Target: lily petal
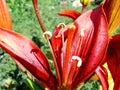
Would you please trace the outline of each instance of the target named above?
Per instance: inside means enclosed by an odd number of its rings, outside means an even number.
[[[82,28],[85,28],[87,33],[87,34],[85,33],[86,38],[89,38],[83,42],[89,41],[88,42],[82,45],[83,54],[79,54],[83,56],[84,57],[79,56],[81,57],[83,61],[83,65],[82,66],[79,70],[78,74],[77,75],[75,79],[74,77],[73,86],[74,87],[80,83],[81,82],[83,82],[89,78],[87,77],[89,77],[93,74],[95,70],[102,61],[104,57],[105,51],[106,53],[106,48],[108,44],[108,36],[107,29],[108,31],[108,26],[105,14],[104,13],[102,5],[88,12],[81,15],[75,22],[76,26],[77,24],[78,29],[76,33],[75,37],[79,38],[80,35],[77,35]],[[73,43],[75,45],[73,45],[74,47],[72,48],[75,48],[78,41],[76,38]],[[93,34],[91,33],[91,36],[89,36],[90,32],[94,32],[93,33]],[[88,35],[89,37],[86,36]]]
[[[120,0],[106,0],[104,5],[104,9],[108,20],[109,26],[109,35],[112,36],[120,24]]]
[[[79,12],[75,10],[64,10],[57,13],[60,14],[58,15],[69,17],[73,19],[74,21],[76,19],[81,15],[80,12]]]
[[[21,35],[12,31],[9,31],[4,29],[0,29],[0,44],[1,48],[2,48],[8,52],[13,58],[19,62],[34,75],[37,79],[41,81],[43,85],[44,85],[49,89],[57,90],[56,87],[57,89],[57,84],[56,79],[53,74],[52,75],[51,69],[46,57],[42,52],[32,41]]]
[[[105,68],[101,66],[100,66],[95,70],[97,71],[95,71],[101,82],[103,90],[108,90],[108,85],[109,87],[108,82],[107,80],[108,78],[107,72]]]
[[[119,79],[120,73],[120,34],[118,34],[114,36],[110,39],[109,47],[108,47],[106,59],[107,59],[108,66],[112,75],[114,82],[114,89],[112,90],[119,90],[120,88],[120,77]]]
[[[6,2],[6,0],[0,0],[0,28],[4,28],[7,29],[12,30],[12,23],[10,15],[8,9]]]

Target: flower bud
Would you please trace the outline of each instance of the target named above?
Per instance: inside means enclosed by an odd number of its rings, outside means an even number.
[[[80,0],[81,3],[85,6],[89,5],[91,1],[92,0]]]

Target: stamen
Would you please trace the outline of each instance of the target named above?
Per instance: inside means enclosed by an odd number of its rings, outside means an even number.
[[[85,34],[85,28],[81,28],[80,33],[80,35],[77,41],[75,53],[77,53],[75,54],[79,56],[81,54],[82,46]]]
[[[81,28],[81,34],[80,32],[81,37],[84,37],[85,34],[84,33],[85,29],[83,28]]]
[[[49,36],[49,40],[52,36],[52,33],[49,31],[47,31],[42,34],[47,35]]]
[[[74,29],[75,31],[76,27],[74,24],[70,24],[66,26],[70,29]]]
[[[66,29],[67,31],[67,27],[64,23],[60,23],[59,25],[58,23],[58,27],[61,27],[59,32],[57,36],[55,37],[57,38],[62,36],[65,31]]]
[[[61,25],[61,29],[65,29],[66,27],[65,23],[60,23],[56,26],[60,27]]]
[[[73,62],[73,60],[77,60],[78,62],[77,63],[77,67],[80,67],[82,64],[82,59],[78,56],[72,56],[71,62]]]

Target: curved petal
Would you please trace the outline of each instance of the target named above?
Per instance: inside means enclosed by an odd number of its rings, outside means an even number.
[[[12,23],[10,15],[8,9],[6,2],[6,0],[0,0],[0,28],[4,28],[7,29],[12,30]]]
[[[106,58],[107,60],[108,66],[112,75],[114,82],[114,90],[119,90],[120,88],[120,34],[113,36],[110,40],[109,46],[107,52]]]
[[[105,68],[101,66],[100,66],[95,70],[97,71],[95,71],[100,80],[100,81],[102,85],[103,90],[108,90],[108,86],[109,88],[108,84],[108,80],[107,82],[108,78],[107,72]]]
[[[54,89],[55,90],[57,88],[57,84],[56,79],[53,75],[50,68],[49,64],[46,57],[45,56],[41,51],[32,41],[21,35],[12,31],[4,30],[5,29],[0,29],[0,44],[1,48],[2,48],[7,52],[15,59],[19,62],[27,69],[39,80],[48,88],[50,89]]]
[[[77,24],[78,29],[75,36],[76,38],[73,43],[74,44],[73,46],[73,50],[75,49],[76,45],[76,44],[78,41],[79,35],[80,37],[79,33],[82,28],[84,29],[85,27],[86,32],[84,32],[84,38],[88,38],[82,42],[85,42],[83,43],[82,43],[81,48],[81,52],[80,50],[79,54],[83,61],[83,65],[80,67],[77,75],[74,79],[73,86],[74,87],[79,84],[79,83],[84,81],[88,79],[88,77],[89,77],[93,74],[95,70],[102,61],[108,45],[108,26],[107,22],[103,9],[102,5],[88,12],[81,15],[75,22],[76,26]]]
[[[104,5],[104,9],[108,20],[109,26],[109,34],[110,36],[113,35],[116,30],[120,24],[120,0],[106,0]]]
[[[76,19],[81,15],[80,12],[79,12],[75,10],[64,10],[57,13],[60,14],[58,15],[69,17],[73,19],[74,21]]]

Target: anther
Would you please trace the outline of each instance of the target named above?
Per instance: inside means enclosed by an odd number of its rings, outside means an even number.
[[[78,62],[77,63],[77,67],[80,67],[82,64],[82,59],[80,57],[76,56],[72,56],[72,58],[71,62],[73,62],[73,60],[77,60]]]
[[[60,23],[56,26],[60,27],[61,25],[61,29],[65,29],[66,27],[67,26],[63,23]]]
[[[84,37],[85,34],[84,33],[85,29],[83,28],[81,28],[81,32],[80,33],[81,37]]]
[[[49,40],[52,36],[52,33],[49,31],[47,31],[42,34],[47,35],[49,36]]]
[[[76,27],[74,24],[69,24],[67,27],[70,29],[74,29],[75,31]]]
[[[61,23],[56,26],[61,28],[60,29],[58,33],[58,35],[56,35],[56,38],[61,37],[66,30],[67,30],[67,26],[63,23]]]

